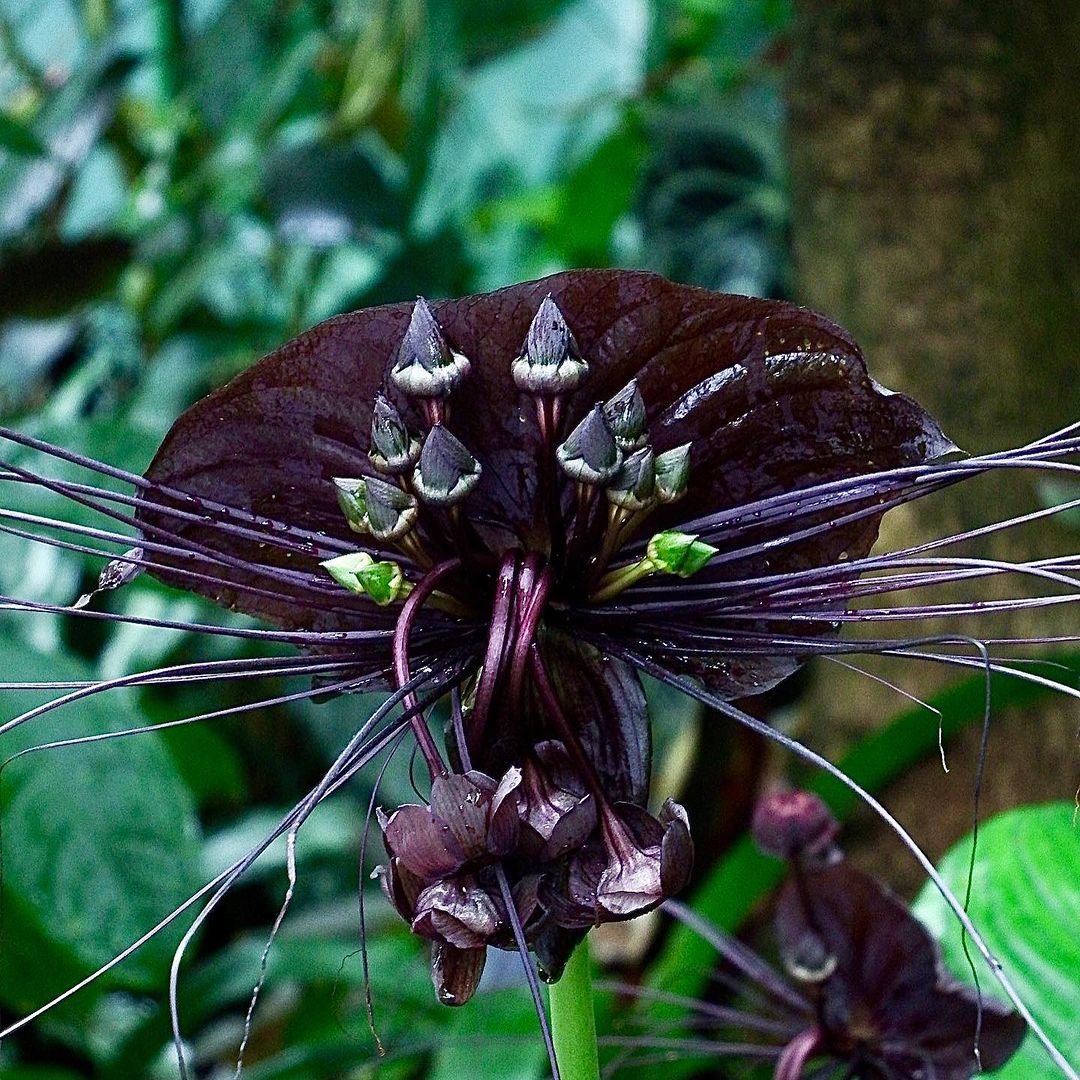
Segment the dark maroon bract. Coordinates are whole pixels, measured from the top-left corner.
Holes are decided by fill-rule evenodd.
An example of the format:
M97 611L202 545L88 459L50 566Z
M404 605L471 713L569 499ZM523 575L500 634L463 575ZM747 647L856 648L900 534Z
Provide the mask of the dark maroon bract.
M824 317L784 302L714 294L634 271L575 271L460 300L395 304L339 316L304 333L180 416L142 478L5 428L0 437L20 447L134 486L134 496L37 472L22 460L3 461L4 479L46 489L106 519L100 527L7 510L0 529L65 548L111 555L98 591L127 585L140 571L272 624L272 628L196 625L97 609L88 595L75 605L79 616L297 645L300 657L180 664L78 689L0 726L1 731L83 695L142 682L287 673L316 679L316 688L290 697L378 688L389 693L318 782L263 840L165 919L167 923L206 898L176 955L275 837L294 834L322 800L410 736L430 775L425 795L379 815L387 858L378 875L395 910L432 945L432 974L440 1000L459 1005L475 991L489 945L534 954L545 977L556 979L576 943L597 923L633 918L680 891L694 860L690 824L679 803L650 797L650 727L643 672L827 767L829 763L730 704L733 699L767 690L813 656L855 654L913 657L1047 681L1011 658L1055 638L998 638L950 621L1077 600L1076 556L1008 562L952 555L951 544L1058 512L1058 506L895 552L871 553L884 512L987 471L1074 472L1080 424L1015 449L965 459L918 404L875 383L850 336ZM957 602L911 601L942 584L996 576L1024 585L1021 594ZM807 821L796 842L783 834L796 803L771 820L771 851L832 846L829 822ZM817 1025L790 1054L839 1046L846 1028ZM940 619L941 634L914 638L902 630L906 619ZM894 1029L878 1024L865 1040L888 1058ZM863 1005L863 988L847 979L843 1007ZM5 605L36 611L72 610L8 597ZM437 730L428 711L448 699L450 721ZM851 620L868 632L849 643L840 631ZM882 914L889 905L864 896L864 908ZM174 1038L182 1064L180 1020L173 1010Z
M845 508L850 519L814 529L829 512L806 514L807 537L774 543L788 522L706 522L755 501L884 469L919 464L952 449L934 422L909 399L877 388L849 336L822 317L786 303L717 295L631 272L577 272L457 301L395 305L342 316L302 335L190 410L173 428L146 475L165 497L139 507L144 535L178 535L205 555L197 579L186 572L186 558L158 575L234 608L322 635L319 651L354 661L358 678L392 674L398 686L449 653L465 659L457 720L444 754L419 715L412 726L432 777L431 809L404 806L382 821L391 861L383 876L388 893L415 930L446 950L515 945L509 926L518 921L549 977L557 977L569 951L589 926L642 913L682 887L693 863L688 821L674 802L655 817L648 812L649 734L645 698L636 676L613 642L667 665L682 620L625 608L641 579L666 573L674 596L685 577L709 587L769 573L802 571L865 555L877 532L874 493ZM677 664L726 697L762 691L795 668L800 651L759 654L688 647ZM222 533L212 511L216 504L253 515L253 534ZM471 994L482 962L454 963L469 978L438 987L443 1000L461 1002ZM178 523L168 510L171 490L186 494L175 505L209 508L208 520ZM292 533L326 540L266 543L262 521L287 521ZM827 620L801 626L803 636L833 638L837 626ZM777 626L753 619L729 629L776 636ZM706 604L703 628L724 632L722 609ZM442 795L463 782L472 794L455 808ZM331 559L330 541L345 542L354 554Z

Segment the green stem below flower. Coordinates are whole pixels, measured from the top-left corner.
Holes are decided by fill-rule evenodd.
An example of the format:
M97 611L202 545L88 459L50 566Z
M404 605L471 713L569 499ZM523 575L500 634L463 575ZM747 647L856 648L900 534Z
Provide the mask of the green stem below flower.
M552 1036L561 1080L599 1080L599 1065L592 986L591 958L587 937L573 952L559 981L550 987L550 1001Z

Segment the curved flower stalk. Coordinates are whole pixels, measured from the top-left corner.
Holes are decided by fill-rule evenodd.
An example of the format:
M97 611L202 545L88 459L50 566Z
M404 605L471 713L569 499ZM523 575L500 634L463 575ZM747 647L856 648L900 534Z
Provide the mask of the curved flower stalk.
M642 670L718 705L768 689L812 656L868 652L974 665L969 626L947 622L932 640L883 634L894 622L917 618L992 620L995 611L1074 602L1080 595L1076 557L1009 563L955 556L956 535L885 555L870 552L885 511L979 474L1005 470L1075 471L1080 425L1015 450L965 459L918 404L873 382L851 337L829 320L791 304L712 294L637 272L580 271L456 301L398 304L343 315L302 334L182 415L141 478L7 430L9 442L134 486L133 496L49 476L20 457L4 464L6 479L44 487L103 516L104 525L89 527L2 509L0 529L65 547L114 552L99 588L116 588L142 572L274 625L268 630L207 629L298 645L297 670L332 690L394 686L404 718L380 717L279 831L293 831L317 802L409 729L431 781L422 802L384 809L379 819L388 858L378 874L397 912L432 945L432 975L440 1001L460 1005L474 993L489 946L534 954L544 977L556 980L575 945L598 923L635 917L677 893L692 869L691 826L678 802L651 809L649 720L639 674ZM957 603L889 601L957 581L1015 578L1016 599ZM995 655L1033 643L994 636L975 622L987 666L1044 682L1046 678ZM245 675L241 666L148 672L118 682ZM448 730L432 730L424 709L449 691L454 705ZM882 627L882 636L850 642L840 633L849 620ZM90 597L77 606L83 618L111 618ZM7 604L36 612L60 609L8 597ZM109 686L79 688L44 709Z
M714 927L677 901L668 901L664 910L707 938L720 954L727 989L723 1003L691 1001L629 989L643 999L684 1006L695 1033L689 1039L626 1035L609 1040L623 1051L616 1067L642 1066L678 1051L695 1056L771 1061L774 1080L798 1080L805 1076L861 1076L899 1080L968 1080L979 1072L1001 1068L1019 1048L1027 1029L1019 1014L957 981L944 970L938 947L924 927L879 882L847 864L836 841L837 824L823 803L809 792L775 793L759 802L753 824L754 839L765 853L788 861L791 872L776 901L773 925L784 975L742 943Z

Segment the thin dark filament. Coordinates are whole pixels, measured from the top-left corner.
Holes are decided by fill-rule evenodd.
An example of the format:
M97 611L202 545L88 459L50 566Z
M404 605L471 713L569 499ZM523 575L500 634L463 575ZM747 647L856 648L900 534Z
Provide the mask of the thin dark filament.
M49 478L50 489L65 496L71 494L84 495L136 508L148 508L181 521L190 521L203 527L211 524L223 533L268 544L281 550L312 558L355 550L358 545L363 546L363 539L358 536L355 544L332 536L298 529L278 519L270 518L256 519L266 526L266 530L252 529L208 518L206 513L197 513L179 508L171 504L150 502L144 497L132 496L93 486L55 478ZM21 468L20 473L0 471L0 481L41 486L38 475ZM295 541L288 538L293 534L309 535L311 540ZM186 496L189 501L198 497Z
M265 984L270 952L277 937L294 895L297 882L296 859L295 851L298 823L288 831L286 838L286 859L287 889L274 921L260 957L258 978L251 994L244 1020L242 1037L238 1050L234 1077L238 1080L242 1073L244 1059L260 994Z
M210 547L178 533L113 509L94 499L68 492L56 492L71 501L94 511L103 516L133 528L144 536L156 536L168 539L174 544L177 554L189 552L202 556L212 563L244 572L251 572L253 563ZM294 582L299 575L306 584L310 578L306 573L274 567L261 562L257 568L268 577L287 582ZM18 473L23 473L38 485L48 490L57 491L52 481L5 462L7 468ZM123 537L123 542L130 543L130 539Z
M811 1003L782 978L768 963L737 939L721 931L680 901L669 898L661 905L661 909L695 933L713 947L719 955L747 978L766 991L778 1001L802 1015L811 1014Z
M1043 439L1016 449L950 463L934 462L879 471L854 478L841 478L778 494L698 518L685 524L685 530L706 536L721 534L723 526L733 524L745 527L749 516L754 527L790 521L792 504L799 511L814 513L850 502L878 497L892 490L906 490L901 501L909 501L995 468L1044 469L1050 471L1074 472L1078 468L1052 459L1080 451L1080 439L1064 439L1062 435L1077 428L1076 424ZM1024 456L1036 446L1042 451L1040 457Z
M81 618L120 622L127 624L226 636L304 645L334 645L373 640L387 641L393 638L393 629L314 631L291 631L233 627L173 621L120 613L75 608L64 605L32 601L0 594L0 610L24 610L50 614L72 615Z
M438 697L445 688L445 683L421 704L415 706L414 690L437 680L431 672L423 672L416 680L388 699L361 728L331 766L318 785L301 800L278 826L229 871L184 933L173 955L169 980L169 1007L174 1046L181 1080L188 1080L178 1008L179 971L181 962L193 938L232 886L272 842L284 833L292 833L302 825L319 804L346 783L377 754L389 746L420 711ZM405 710L399 721L383 732L371 743L365 742L373 729L401 700Z
M596 980L597 989L647 1002L679 1006L687 1011L698 1024L708 1024L719 1023L775 1035L783 1039L791 1037L802 1028L793 1020L774 1020L732 1007L720 1005L703 1000L648 987L607 980ZM680 1025L688 1021L683 1019L671 1020L672 1025Z
M18 751L0 763L0 771L12 762L26 755L39 751L56 749L90 743L96 743L129 736L182 727L205 721L271 707L342 691L348 691L356 686L356 680L350 678L324 686L312 687L304 690L207 712L192 716L163 722L92 735L46 742ZM49 703L58 707L60 703Z
M710 601L726 610L760 597L771 601L825 596L832 600L849 600L864 595L902 591L1003 574L1034 576L1073 588L1080 587L1080 581L1057 571L1074 569L1080 562L1080 555L1061 556L1019 563L979 558L910 558L904 553L891 553L797 572L771 574L749 579L698 583L679 583L679 599L659 604L635 602L640 597L671 593L671 586L636 586L617 607L630 608L638 612L652 610L667 611L682 607L708 611ZM882 572L919 566L942 567L935 572L886 574ZM830 585L842 587L829 592ZM863 577L873 572L880 576Z
M228 660L194 662L190 664L162 667L122 677L139 681L139 685L180 684L208 681L279 676L318 674L324 667L327 672L355 665L354 661L324 660L305 655L294 656L243 658ZM98 686L102 680L87 679L83 680L21 682L0 682L0 691L61 690L75 690Z
M404 730L396 741L391 744L375 778L366 811L358 856L359 874L357 896L361 965L366 1019L379 1055L384 1055L386 1051L378 1034L374 1010L369 954L367 946L366 923L366 907L364 883L364 873L369 835L376 802L386 772L402 743L404 736Z
M105 558L114 563L123 563L151 572L158 571L184 581L205 583L219 589L226 587L231 591L257 596L292 604L300 603L323 612L331 612L353 618L386 618L386 613L367 600L322 585L313 578L309 579L309 593L300 590L288 592L257 586L241 580L229 579L126 554L115 554L92 547L0 524L0 532L58 549ZM189 556L193 553L142 540L138 546L142 549L177 553ZM55 527L69 531L93 535L108 540L99 530L56 522ZM29 518L33 516L0 510L0 517ZM205 562L211 565L223 565L216 560L205 558ZM135 537L121 538L129 545ZM355 602L345 606L340 603L344 600ZM261 565L256 568L261 573L264 569ZM105 591L98 588L91 593Z
M150 480L142 476L73 452L5 427L0 427L0 437L58 459L64 460L93 472L125 482L140 490L148 491L198 506L205 522L205 512L210 511L252 525L269 527L271 536L298 538L318 544L341 544L328 536L246 511L199 496L194 496L179 489ZM163 504L161 510L172 513L172 507ZM265 539L264 533L256 531L255 538ZM200 520L200 515L196 512L193 517ZM225 528L225 523L215 523Z
M229 867L207 883L135 941L93 972L32 1012L0 1031L1 1039L28 1025L45 1013L91 984L118 965L228 879L235 880L281 835L288 829L296 814L303 809L307 801L307 796L280 820L272 833ZM334 781L332 791L348 780L363 763L365 754L373 755L390 741L387 736L407 729L407 717L400 718L389 731L379 736L375 748L361 746L362 739L379 723L384 719L409 691L414 690L432 677L431 673L425 671L416 677L413 684L392 694L372 716L345 750L352 755L349 766L356 766L338 782ZM331 770L340 772L336 763Z
M1000 961L996 958L960 903L924 852L900 823L874 796L826 758L802 744L683 677L672 673L645 657L621 649L617 652L631 665L711 707L753 731L775 742L825 771L854 793L886 823L918 862L985 960L1008 998L1064 1076L1076 1080L1080 1077L1033 1015L1013 984Z

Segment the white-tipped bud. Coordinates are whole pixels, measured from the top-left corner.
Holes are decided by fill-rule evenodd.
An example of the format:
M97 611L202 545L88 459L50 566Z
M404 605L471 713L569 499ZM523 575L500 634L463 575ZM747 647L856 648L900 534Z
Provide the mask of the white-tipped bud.
M557 449L557 458L565 473L572 479L580 483L591 484L606 484L613 478L622 463L622 454L604 417L602 406L597 404L571 432L567 438Z
M389 377L401 391L409 396L425 398L439 398L447 396L465 377L471 368L467 358L450 347L427 302L420 296L416 302L396 360Z
M380 541L394 542L400 539L414 528L418 514L418 506L415 497L395 485L373 478L366 478L366 496L367 518L371 534Z
M690 451L691 444L687 443L657 455L655 463L656 487L656 496L661 503L672 503L682 498L686 493L688 485Z
M373 465L378 471L391 475L400 475L410 470L419 458L421 447L420 440L410 434L397 410L381 392L376 397L372 412L370 458Z
M625 387L604 404L604 415L619 447L625 453L629 453L642 447L647 443L648 435L646 424L646 410L636 379L632 379Z
M650 447L644 447L626 457L605 492L608 501L621 508L632 511L643 510L655 505L655 457Z
M413 487L424 502L441 507L452 506L464 500L478 483L482 470L480 464L460 441L441 424L436 424L426 437L417 467L413 475Z
M348 478L334 477L333 482L338 503L351 530L361 534L369 534L371 530L367 514L367 495L366 480L362 478Z
M530 325L522 354L512 362L511 372L515 383L521 390L534 394L549 396L568 393L574 390L588 373L588 364L581 356L574 338L558 306L549 295L544 298Z

